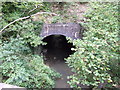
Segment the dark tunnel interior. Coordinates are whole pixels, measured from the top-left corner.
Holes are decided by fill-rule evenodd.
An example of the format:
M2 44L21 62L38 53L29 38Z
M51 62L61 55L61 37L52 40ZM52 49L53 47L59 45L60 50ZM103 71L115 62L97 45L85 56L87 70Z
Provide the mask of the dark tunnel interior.
M49 35L51 36L47 36L47 37L43 39L43 42L46 42L47 44L42 46L42 51L45 61L50 60L55 61L53 60L58 61L56 60L64 61L64 58L67 58L69 55L74 53L75 52L70 49L74 47L72 43L68 43L68 42L65 36L61 35Z

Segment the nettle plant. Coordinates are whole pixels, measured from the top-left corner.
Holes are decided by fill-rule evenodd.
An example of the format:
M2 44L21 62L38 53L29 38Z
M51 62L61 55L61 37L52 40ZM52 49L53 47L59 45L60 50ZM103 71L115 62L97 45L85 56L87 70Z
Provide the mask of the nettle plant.
M70 87L80 87L80 84L86 85L92 87L109 87L116 86L120 84L120 72L119 74L120 69L119 64L120 66L120 61L118 57L120 53L120 43L118 35L119 31L118 24L118 4L116 3L91 3L91 10L88 11L90 12L86 14L87 20L86 18L87 22L86 26L87 31L85 31L84 35L83 40L78 39L76 40L69 40L71 43L72 41L75 47L73 50L75 50L75 53L66 59L68 65L72 70L75 73L67 78L71 80L67 82L72 86Z

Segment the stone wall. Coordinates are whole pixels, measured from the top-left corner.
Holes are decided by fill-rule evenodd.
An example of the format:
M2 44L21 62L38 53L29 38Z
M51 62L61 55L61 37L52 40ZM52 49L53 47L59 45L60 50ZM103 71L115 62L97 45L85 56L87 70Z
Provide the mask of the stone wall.
M78 38L82 39L83 28L80 24L74 23L56 23L54 24L44 24L42 30L40 34L40 36L44 38L51 35L63 35L67 37L69 37L73 39L78 39Z

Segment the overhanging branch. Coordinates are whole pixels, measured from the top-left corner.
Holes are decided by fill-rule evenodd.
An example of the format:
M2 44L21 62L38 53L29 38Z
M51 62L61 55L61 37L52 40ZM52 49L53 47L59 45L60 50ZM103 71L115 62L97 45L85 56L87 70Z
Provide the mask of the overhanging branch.
M32 15L20 18L13 21L8 24L0 30L0 34L2 34L3 31L12 24L18 21L30 18L31 17L42 14L50 14L56 16L57 14L49 12L37 12L37 13Z

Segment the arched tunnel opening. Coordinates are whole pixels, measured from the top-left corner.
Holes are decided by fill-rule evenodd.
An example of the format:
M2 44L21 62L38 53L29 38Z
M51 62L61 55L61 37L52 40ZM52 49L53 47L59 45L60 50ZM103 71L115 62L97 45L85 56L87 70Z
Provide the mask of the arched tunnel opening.
M65 61L64 58L66 58L70 55L74 53L75 52L70 49L74 47L72 43L68 43L68 41L64 35L52 35L45 37L43 40L43 42L46 42L47 44L42 46L42 52L46 63L47 61L52 62Z
M73 54L75 52L70 49L74 47L72 43L68 43L68 41L64 35L51 35L46 37L43 40L43 42L46 42L47 44L42 46L42 51L44 59L44 63L48 66L50 67L61 74L62 76L58 79L55 81L55 88L60 88L60 87L64 88L68 88L70 87L68 83L67 82L67 76L73 75L72 74L71 70L66 63L67 62L63 59L69 57L69 55Z
M41 45L39 49L41 50L35 50L38 51L38 54L41 53L43 54L44 62L46 65L58 72L62 75L60 78L55 81L55 88L70 88L70 85L66 82L68 81L67 77L71 75L73 75L73 71L72 73L70 66L69 68L66 61L64 58L70 57L68 56L72 54L75 52L70 49L73 48L74 48L73 43L68 43L68 39L67 41L66 36L70 36L73 39L82 39L82 34L83 30L81 25L76 23L56 23L54 24L44 24L40 35L42 37L44 37L42 41L47 43L47 45Z

